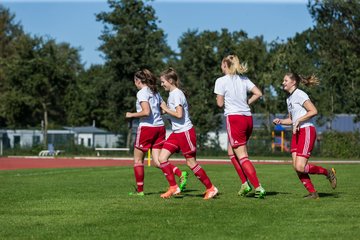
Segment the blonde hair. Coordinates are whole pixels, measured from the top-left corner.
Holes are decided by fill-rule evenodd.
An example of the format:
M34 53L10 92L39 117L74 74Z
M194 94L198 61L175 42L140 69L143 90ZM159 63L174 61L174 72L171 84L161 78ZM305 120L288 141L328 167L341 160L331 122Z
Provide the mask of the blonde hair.
M235 75L237 73L242 74L247 72L248 70L247 63L240 63L239 58L235 55L228 55L227 57L223 58L222 62L226 64L229 70L229 72L231 75Z
M291 79L295 81L296 81L296 86L299 86L299 84L302 84L308 87L310 87L315 86L320 84L320 80L313 74L311 76L305 77L296 73L292 72L291 73L287 73L286 76L287 76Z

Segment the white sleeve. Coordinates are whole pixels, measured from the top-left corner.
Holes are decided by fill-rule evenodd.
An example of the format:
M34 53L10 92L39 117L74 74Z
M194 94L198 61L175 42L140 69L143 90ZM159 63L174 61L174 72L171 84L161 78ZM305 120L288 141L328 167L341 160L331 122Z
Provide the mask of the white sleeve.
M250 92L251 92L252 89L255 85L251 80L247 78L245 81L247 91Z
M219 80L221 79L217 79L215 83L214 93L218 95L224 96L225 95L225 91L224 84L221 84L223 83Z
M309 100L309 96L305 93L306 92L300 91L298 96L298 100L301 105L303 105L305 101Z
M183 106L184 106L185 98L184 94L180 91L176 91L178 92L175 92L173 100L174 102L174 106L175 108L180 105Z
M148 91L144 91L140 90L139 92L138 90L137 97L137 98L140 103L144 101L147 102L149 101L149 96L147 92Z

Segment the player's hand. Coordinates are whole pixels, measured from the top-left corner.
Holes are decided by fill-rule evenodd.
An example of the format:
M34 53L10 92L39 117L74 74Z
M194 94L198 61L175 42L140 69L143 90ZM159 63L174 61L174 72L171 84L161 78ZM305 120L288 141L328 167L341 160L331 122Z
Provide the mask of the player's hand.
M160 106L164 114L168 112L167 111L168 108L165 102L162 102Z
M296 134L297 131L299 131L299 124L300 124L297 120L293 125L293 134Z
M276 125L281 124L281 119L277 118L276 117L273 121L273 124Z
M132 117L132 113L130 112L126 112L125 118L131 118Z

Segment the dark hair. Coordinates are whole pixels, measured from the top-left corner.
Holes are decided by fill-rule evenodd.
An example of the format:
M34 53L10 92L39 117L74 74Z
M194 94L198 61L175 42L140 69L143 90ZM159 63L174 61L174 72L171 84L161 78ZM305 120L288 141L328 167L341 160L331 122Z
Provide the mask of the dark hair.
M139 80L144 84L148 86L153 93L157 93L158 92L157 87L157 79L156 77L150 70L146 69L141 69L143 70L138 71L134 74L134 78Z
M306 86L311 87L317 85L319 85L320 82L318 78L313 74L311 76L305 77L294 72L291 72L286 74L286 76L287 76L291 79L295 81L296 81L296 86L299 86L299 84L302 84Z

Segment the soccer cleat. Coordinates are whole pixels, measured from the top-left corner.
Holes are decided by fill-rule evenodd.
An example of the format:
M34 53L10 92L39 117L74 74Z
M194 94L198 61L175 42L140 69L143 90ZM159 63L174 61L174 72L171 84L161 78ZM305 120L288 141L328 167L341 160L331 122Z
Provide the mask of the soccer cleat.
M176 185L174 186L170 186L167 192L164 193L159 196L162 198L169 198L174 195L179 195L181 191L179 187Z
M331 168L327 170L328 172L327 179L328 179L330 183L332 188L335 189L337 185L337 183L336 172L334 168Z
M247 183L242 184L240 189L238 193L239 196L243 196L243 197L247 195L248 193L252 191L252 187L246 182Z
M213 198L218 194L218 189L213 185L211 188L206 190L204 198L206 200Z
M319 199L319 196L317 192L314 192L310 193L308 195L304 196L304 199Z
M182 191L186 188L188 176L189 175L188 172L184 171L182 171L182 172L179 183L179 187L181 191Z
M144 192L129 192L129 194L127 195L132 196L138 196L142 197L145 196Z
M266 195L266 193L265 189L261 186L260 186L256 188L255 191L255 198L264 199Z

